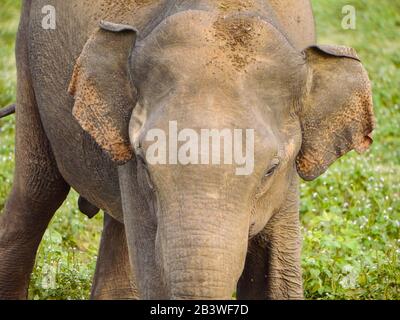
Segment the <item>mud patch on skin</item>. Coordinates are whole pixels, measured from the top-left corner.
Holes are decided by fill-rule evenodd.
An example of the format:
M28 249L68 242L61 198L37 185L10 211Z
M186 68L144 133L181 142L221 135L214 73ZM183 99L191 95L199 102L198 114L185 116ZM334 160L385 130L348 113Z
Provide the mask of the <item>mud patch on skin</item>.
M245 10L254 6L254 1L248 0L249 1L231 0L222 0L224 1L220 1L218 6L220 10L227 11L240 11Z
M79 60L75 67L71 83L67 91L76 99L73 108L72 113L84 130L110 155L111 159L119 163L124 163L132 158L133 151L129 142L125 140L120 131L110 118L106 116L111 108L104 104L104 99L102 99L100 94L97 90L95 85L90 82L83 69L79 65Z
M97 21L104 20L114 20L120 23L132 23L132 15L139 10L143 8L153 4L155 2L152 0L103 0L99 6L99 12L95 15L94 19Z
M252 47L252 42L254 38L254 27L253 22L245 18L229 19L225 19L224 17L220 17L214 22L215 37L223 42L223 47L228 48L229 52L228 57L231 61L232 65L239 71L244 69L253 59L254 51Z

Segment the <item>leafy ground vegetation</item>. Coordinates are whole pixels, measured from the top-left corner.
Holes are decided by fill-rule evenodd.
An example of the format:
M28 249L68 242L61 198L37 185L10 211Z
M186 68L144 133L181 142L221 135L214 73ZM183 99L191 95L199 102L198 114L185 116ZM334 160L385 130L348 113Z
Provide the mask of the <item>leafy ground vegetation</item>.
M400 139L399 135L400 121L400 43L397 38L400 33L400 2L389 0L376 1L372 0L313 0L317 22L319 43L348 45L356 48L370 74L373 84L377 126L372 150L362 157L353 152L337 162L324 176L312 183L302 183L301 194L302 198L301 215L304 236L303 255L304 284L306 297L310 299L400 299ZM100 215L90 221L77 211L77 195L73 192L55 216L46 232L38 254L30 289L30 299L86 299L89 295L102 224ZM20 0L0 0L0 105L4 106L15 101L15 74L14 45L19 16ZM0 211L2 210L11 187L14 163L14 116L0 120ZM355 30L344 30L341 26L343 5L353 5L357 11L357 24Z

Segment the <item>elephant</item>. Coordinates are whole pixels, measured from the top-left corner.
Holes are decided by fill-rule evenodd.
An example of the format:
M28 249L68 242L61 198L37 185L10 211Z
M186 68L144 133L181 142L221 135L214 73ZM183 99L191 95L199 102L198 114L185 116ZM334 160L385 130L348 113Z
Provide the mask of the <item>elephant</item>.
M236 294L236 299L303 299L299 205L299 178L310 181L323 174L334 161L352 150L362 154L370 147L375 124L370 79L355 49L334 45L317 45L312 7L309 0L186 0L100 0L95 2L87 0L23 0L16 44L17 79L15 172L13 186L0 221L0 299L25 299L38 245L49 222L72 188L81 195L82 205L95 215L100 208L104 213L104 224L91 297L95 299L230 299ZM170 122L175 122L180 129L189 128L186 134L208 129L254 130L254 166L249 174L238 176L234 162L222 164L187 162L149 163L148 154L153 145L148 137L153 128L166 133L164 138L171 141ZM44 6L54 8L54 28L43 28ZM244 139L235 139L242 150L247 148Z

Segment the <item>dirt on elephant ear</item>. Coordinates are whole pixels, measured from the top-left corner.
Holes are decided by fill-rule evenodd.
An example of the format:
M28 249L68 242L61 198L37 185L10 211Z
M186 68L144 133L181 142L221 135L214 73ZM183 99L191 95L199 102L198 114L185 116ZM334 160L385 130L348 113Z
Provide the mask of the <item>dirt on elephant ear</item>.
M254 27L252 21L245 18L240 18L234 19L230 18L226 19L223 15L217 18L214 24L215 32L215 36L223 42L223 46L228 48L230 52L228 56L236 70L243 70L250 61L251 61L253 52L252 46L252 42L254 38Z
M97 143L101 147L110 155L111 159L119 163L123 163L132 159L132 151L130 143L124 137L117 125L107 115L111 108L105 104L105 102L97 88L92 82L88 80L88 76L85 71L80 65L81 60L78 59L78 63L75 65L70 85L68 91L75 99L74 105L72 111L73 115L80 125Z

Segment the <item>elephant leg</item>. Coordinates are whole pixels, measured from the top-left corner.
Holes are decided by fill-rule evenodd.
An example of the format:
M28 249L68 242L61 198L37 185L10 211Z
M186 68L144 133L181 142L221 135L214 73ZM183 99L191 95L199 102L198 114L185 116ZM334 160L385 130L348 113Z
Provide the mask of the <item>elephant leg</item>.
M51 219L68 194L69 188L58 172L45 141L40 140L39 133L40 128L35 126L31 122L29 138L20 132L28 128L17 128L18 144L15 175L13 187L6 204L5 209L0 218L0 299L26 299L27 297L30 275L32 271L38 246ZM33 121L34 116L30 115Z
M237 295L239 299L303 299L302 275L301 270L301 237L298 206L296 200L296 204L290 205L291 209L286 209L274 215L262 232L250 240L244 271L239 281Z
M91 294L91 299L98 300L105 300L138 299L138 292L135 280L131 270L124 225L114 219L105 213L104 216L104 225L99 252L95 274Z
M7 299L26 299L28 291L29 282L35 259L37 250L43 235L49 223L55 212L66 198L69 188L62 179L49 181L40 171L44 168L35 168L29 166L32 171L27 176L23 176L17 169L16 177L12 191L6 204L5 209L0 218L0 300ZM39 176L33 176L36 171ZM52 169L48 168L50 173Z
M27 299L28 286L36 255L36 251L49 222L56 211L65 199L69 191L69 187L59 172L48 140L44 132L35 100L35 96L31 84L27 53L27 41L26 36L30 2L24 2L18 35L16 51L17 62L17 97L16 120L16 149L14 178L12 191L5 205L4 211L0 217L0 299Z

